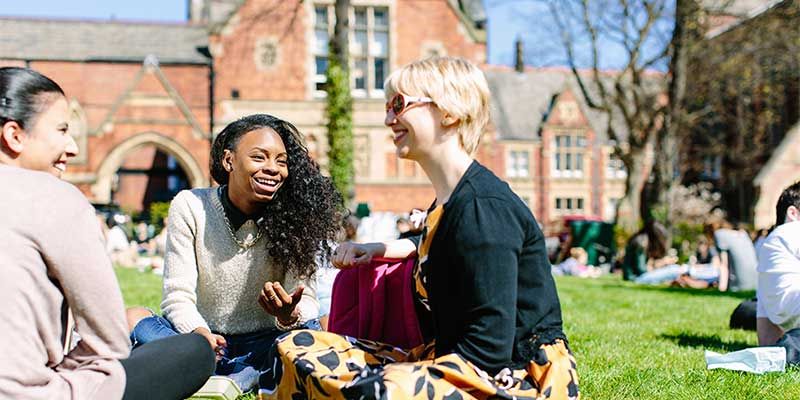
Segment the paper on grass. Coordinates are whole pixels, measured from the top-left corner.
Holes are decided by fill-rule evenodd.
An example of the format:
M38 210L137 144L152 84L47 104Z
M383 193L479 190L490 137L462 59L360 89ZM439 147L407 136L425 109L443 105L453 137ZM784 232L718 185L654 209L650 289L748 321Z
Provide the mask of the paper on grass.
M705 357L708 369L724 369L748 372L759 374L767 372L784 372L786 364L786 349L782 347L755 347L729 353L722 354L706 350Z

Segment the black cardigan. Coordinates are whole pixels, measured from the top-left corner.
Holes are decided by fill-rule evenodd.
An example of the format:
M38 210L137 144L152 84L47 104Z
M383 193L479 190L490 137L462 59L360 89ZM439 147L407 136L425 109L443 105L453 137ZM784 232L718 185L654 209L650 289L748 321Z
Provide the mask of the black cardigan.
M505 367L519 367L530 361L540 344L550 343L559 338L567 340L563 333L560 305L544 243L544 236L529 209L510 188L490 171L475 161L467 170L444 207L444 213L434 237L427 260L422 267L431 306L433 336L436 341L436 355L457 353L484 370L493 374Z

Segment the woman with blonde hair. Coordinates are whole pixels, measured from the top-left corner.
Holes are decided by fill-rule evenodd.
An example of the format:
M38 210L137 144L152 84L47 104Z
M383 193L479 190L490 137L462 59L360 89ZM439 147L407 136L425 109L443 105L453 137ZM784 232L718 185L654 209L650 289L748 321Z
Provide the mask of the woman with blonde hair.
M529 209L507 185L473 158L489 118L489 89L481 70L460 58L437 57L411 63L391 74L384 85L387 99L385 124L392 130L398 156L418 162L431 181L437 195L428 212L421 237L381 243L343 244L334 252L333 263L340 268L357 268L377 257L400 258L417 255L413 276L415 307L425 344L411 350L324 332L299 330L278 338L268 368L260 377L260 398L417 398L544 398L563 399L579 397L575 362L562 329L560 305L547 256L543 235Z

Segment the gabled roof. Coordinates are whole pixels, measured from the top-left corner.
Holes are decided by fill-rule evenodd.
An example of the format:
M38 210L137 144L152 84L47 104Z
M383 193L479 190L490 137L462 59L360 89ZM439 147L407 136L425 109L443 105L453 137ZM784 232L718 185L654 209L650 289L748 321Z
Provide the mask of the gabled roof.
M708 11L715 14L723 14L741 17L751 17L753 13L757 13L775 4L782 0L701 0L701 6Z
M712 39L734 29L739 26L745 24L749 21L785 3L785 0L728 0L723 2L719 0L705 0L704 5L709 11L731 16L736 17L733 21L709 30L705 35L705 39Z
M184 118L187 124L191 126L195 137L200 138L204 138L208 135L199 124L197 120L187 104L163 72L159 66L160 60L153 56L148 56L145 60L142 67L131 81L127 88L115 101L100 124L89 134L96 135L102 135L106 124L114 122L117 112L124 106L135 90L140 84L146 74L152 73L159 82L169 98L174 102L175 106Z
M487 16L481 0L447 0L453 10L457 15L465 28L474 41L481 43L486 43L486 29Z
M586 117L591 128L600 142L607 142L607 128L608 118L606 114L590 108L584 100L579 87L571 71L565 69L551 68L534 69L519 73L512 70L494 68L484 71L491 91L491 106L492 122L497 131L498 139L515 140L539 140L540 130L546 122L552 107L560 94L568 90L572 92L582 112ZM620 140L624 140L628 135L627 128L618 116L614 118L614 128Z
M182 24L148 23L46 19L33 19L0 17L0 59L32 60L91 61L142 62L149 55L155 55L162 64L208 64L209 60L197 51L197 47L208 47L208 34L205 27Z
M800 123L797 123L790 128L765 165L761 169L754 179L754 186L761 186L765 179L775 173L775 169L780 165L786 165L791 155L794 147L791 143L796 143L800 138Z

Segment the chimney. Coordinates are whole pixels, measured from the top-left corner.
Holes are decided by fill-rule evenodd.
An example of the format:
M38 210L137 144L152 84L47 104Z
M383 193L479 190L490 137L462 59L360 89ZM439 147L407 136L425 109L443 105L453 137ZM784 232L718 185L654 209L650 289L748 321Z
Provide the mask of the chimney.
M520 73L524 72L523 49L523 44L522 39L518 37L515 41L515 70Z

